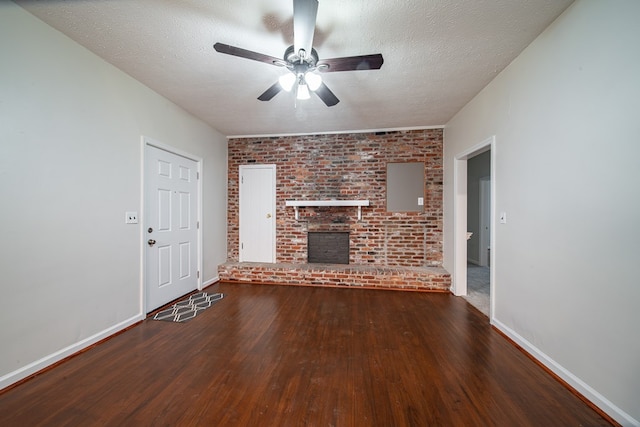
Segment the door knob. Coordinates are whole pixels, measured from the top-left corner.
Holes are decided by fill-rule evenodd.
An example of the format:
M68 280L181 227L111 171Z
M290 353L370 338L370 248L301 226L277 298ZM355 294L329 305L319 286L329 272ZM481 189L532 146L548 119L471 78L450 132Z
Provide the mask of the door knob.
M153 239L149 239L148 242L149 246L152 246L157 242Z
M272 215L269 213L266 215L266 218L271 218Z

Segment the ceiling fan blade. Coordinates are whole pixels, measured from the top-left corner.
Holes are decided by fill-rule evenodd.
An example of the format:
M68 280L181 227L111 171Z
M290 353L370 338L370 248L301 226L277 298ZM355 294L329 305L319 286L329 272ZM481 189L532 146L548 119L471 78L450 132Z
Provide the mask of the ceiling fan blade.
M311 51L315 29L318 5L318 0L293 0L294 43L295 54L299 54L300 50L304 50L309 55L311 55Z
M384 61L381 54L370 54L372 55L367 55L347 57L328 59L323 59L318 62L317 66L319 71L324 72L350 71L357 70L369 70L380 69Z
M336 105L339 101L335 94L322 82L320 86L315 92L317 96L328 106L332 106Z
M240 57L261 62L267 63L272 65L283 66L287 64L281 59L267 55L232 46L225 44L219 43L215 43L213 47L218 52L226 54Z
M268 101L270 100L282 90L282 86L277 82L276 82L263 93L258 97L258 100L263 101Z

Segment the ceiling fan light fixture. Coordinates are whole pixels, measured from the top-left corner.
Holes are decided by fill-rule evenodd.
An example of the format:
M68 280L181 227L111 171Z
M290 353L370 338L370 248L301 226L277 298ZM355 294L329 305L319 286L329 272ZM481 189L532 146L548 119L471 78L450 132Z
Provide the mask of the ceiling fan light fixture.
M296 100L310 99L310 91L314 91L315 95L329 108L341 102L322 80L318 73L365 70L375 70L380 69L384 61L381 53L326 59L320 62L317 51L313 47L313 41L317 20L317 12L319 0L292 0L293 4L293 44L286 48L283 59L238 47L216 42L213 46L216 51L225 54L265 63L274 66L284 67L290 72L283 76L265 91L256 98L261 101L269 101L281 91L292 91L295 84Z
M282 75L279 79L279 83L280 85L285 91L290 92L292 89L296 81L296 76L292 73L288 73L284 75Z
M299 100L305 100L310 99L310 94L308 86L305 84L299 84L297 88L297 94L296 98Z
M305 80L310 90L315 92L321 85L322 84L322 80L321 76L315 73L311 72L307 72L305 75Z

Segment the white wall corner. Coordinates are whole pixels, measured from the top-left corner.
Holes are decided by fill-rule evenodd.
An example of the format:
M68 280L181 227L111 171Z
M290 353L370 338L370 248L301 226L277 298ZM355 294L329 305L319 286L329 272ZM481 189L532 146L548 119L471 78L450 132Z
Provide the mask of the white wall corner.
M528 353L581 394L587 399L623 426L627 427L640 427L640 420L635 419L603 396L590 386L555 361L527 340L507 326L493 317L491 324L521 347Z
M202 285L201 290L216 283L220 281L219 276L216 275L216 276L205 281L203 281Z

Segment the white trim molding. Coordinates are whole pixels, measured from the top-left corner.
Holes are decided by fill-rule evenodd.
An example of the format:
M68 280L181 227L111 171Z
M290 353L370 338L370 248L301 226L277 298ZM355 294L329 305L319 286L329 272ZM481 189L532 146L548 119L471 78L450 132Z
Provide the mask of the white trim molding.
M140 313L134 316L95 334L89 337L57 351L31 363L24 366L17 370L0 377L0 390L5 388L38 372L103 340L145 319L144 314Z
M202 285L199 289L199 290L203 290L203 289L216 283L220 281L220 280L219 276L216 276L203 282Z
M527 340L510 328L498 320L492 318L492 325L518 345L525 351L581 394L587 399L614 419L623 426L640 426L640 420L635 419L603 396L590 386L566 369Z
M452 292L457 296L467 295L467 282L466 278L467 260L467 159L491 150L491 221L495 219L496 181L496 136L492 135L481 142L465 150L454 157L454 195L453 202L454 220L453 245L454 251L452 281ZM492 253L490 275L490 319L493 319L494 295L495 263L495 226L491 226L491 237Z
M419 130L440 129L444 129L445 125L436 125L432 126L404 127L354 130L348 130L334 131L326 130L309 132L293 133L269 134L263 134L231 135L226 136L227 139L239 139L262 138L281 137L298 136L321 135L361 134L366 133L391 132L403 132Z

